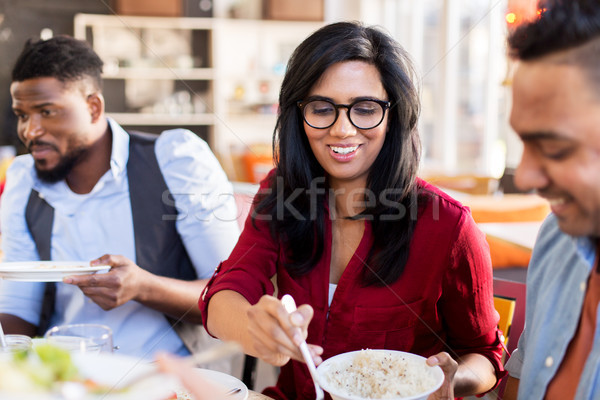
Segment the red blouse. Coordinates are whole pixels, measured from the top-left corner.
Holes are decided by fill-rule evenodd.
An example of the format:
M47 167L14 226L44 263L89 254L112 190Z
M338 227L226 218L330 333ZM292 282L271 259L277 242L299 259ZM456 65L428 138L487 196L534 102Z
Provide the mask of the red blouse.
M429 356L445 350L455 357L468 353L480 353L492 362L499 377L503 375L503 367L500 359L502 352L497 330L499 316L493 305L492 271L488 245L483 234L478 230L467 208L426 182L418 180L420 188L432 193L432 201L419 213L405 271L395 283L384 287L363 287L359 278L373 241L371 226L367 221L362 240L340 279L330 307L328 305L329 273L332 236L330 219L326 217L325 248L321 260L307 275L294 278L287 273L281 261L286 256L281 243L273 240L269 232L268 222L257 220L255 229L249 217L239 240L230 257L217 268L199 303L206 322L208 305L212 295L221 290L233 290L240 293L252 304L256 304L262 295L275 293L271 278L276 276L279 297L287 293L292 294L298 304L310 304L314 309L314 317L309 326L307 342L324 347L323 359L345 352L367 348L399 350ZM307 368L304 363L293 360L282 367L276 387L265 389L264 394L277 399L315 399L314 387Z

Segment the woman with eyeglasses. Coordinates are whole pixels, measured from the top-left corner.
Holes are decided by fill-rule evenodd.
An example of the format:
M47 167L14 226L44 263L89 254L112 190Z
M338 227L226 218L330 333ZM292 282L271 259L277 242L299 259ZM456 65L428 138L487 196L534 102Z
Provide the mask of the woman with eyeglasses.
M417 127L420 106L415 74L408 56L398 43L383 31L355 23L335 23L317 30L296 49L289 61L279 96L279 113L273 139L276 167L261 184L240 240L228 260L219 265L200 301L206 329L217 337L242 343L246 352L282 368L276 387L268 388L263 393L277 399L315 399L314 387L297 345L306 338L316 363L340 353L367 348L401 350L426 356L430 365L440 364L447 379L431 399L446 399L489 391L504 373L500 359L502 350L497 331L498 315L493 307L492 272L488 247L467 208L416 176L420 157L420 144ZM299 308L289 315L279 299L285 294L292 294Z

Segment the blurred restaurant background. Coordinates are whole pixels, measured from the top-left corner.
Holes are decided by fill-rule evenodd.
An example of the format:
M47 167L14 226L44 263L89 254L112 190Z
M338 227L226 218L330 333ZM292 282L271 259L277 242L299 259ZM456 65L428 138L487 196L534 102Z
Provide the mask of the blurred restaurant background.
M420 124L423 152L420 175L448 191L471 208L474 217L488 235L495 268L525 269L539 224L549 211L547 203L535 195L518 193L512 181L512 173L519 161L522 149L519 140L508 124L513 63L507 55L506 37L509 30L538 15L534 0L79 0L0 0L0 50L4 61L0 68L0 183L13 156L24 151L17 139L9 92L11 67L27 38L67 34L88 40L104 61L106 111L127 129L156 133L179 127L188 128L208 142L238 190L251 194L255 184L272 168L271 140L276 118L278 92L290 53L304 38L324 24L341 20L358 20L370 25L379 25L400 41L412 56L419 74L422 105Z
M222 161L233 181L257 181L269 167L270 142L276 116L278 91L289 55L301 40L324 23L342 20L357 20L382 26L403 44L413 57L420 76L423 107L420 125L424 154L422 169L424 175L469 175L499 179L505 170L518 164L520 144L506 122L510 105L510 83L511 61L507 58L505 41L507 31L535 13L535 1L527 0L152 0L0 0L0 47L4 62L0 68L1 144L18 148L9 97L10 69L26 38L67 33L89 40L105 62L106 93L108 113L125 127L156 133L172 127L186 126L207 140ZM476 190L491 191L496 189L492 180L490 186Z

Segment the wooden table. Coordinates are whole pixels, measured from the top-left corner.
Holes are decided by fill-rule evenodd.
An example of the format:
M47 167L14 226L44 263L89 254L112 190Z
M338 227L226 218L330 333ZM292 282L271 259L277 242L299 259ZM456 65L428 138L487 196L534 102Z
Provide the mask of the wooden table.
M542 220L538 222L508 222L486 223L479 223L478 225L481 230L489 236L494 237L503 241L517 246L523 249L530 251L533 249L538 232L542 224Z
M527 268L531 257L531 249L534 244L539 227L550 211L548 202L539 196L528 194L506 194L502 196L469 196L461 201L470 208L475 221L486 234L493 266L494 268L517 267Z
M257 392L251 390L249 391L248 400L272 400L271 398L263 395Z

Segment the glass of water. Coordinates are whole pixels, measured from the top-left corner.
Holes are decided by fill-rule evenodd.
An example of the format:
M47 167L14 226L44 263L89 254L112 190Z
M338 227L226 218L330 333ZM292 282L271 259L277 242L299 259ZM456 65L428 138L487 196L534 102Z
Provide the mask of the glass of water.
M13 353L25 350L28 350L32 348L32 340L29 336L13 334L5 334L5 339L7 346L5 347L0 347L0 353Z
M111 328L107 326L98 324L72 324L56 326L47 331L44 336L48 343L61 347L71 352L88 353L113 352L113 337Z

